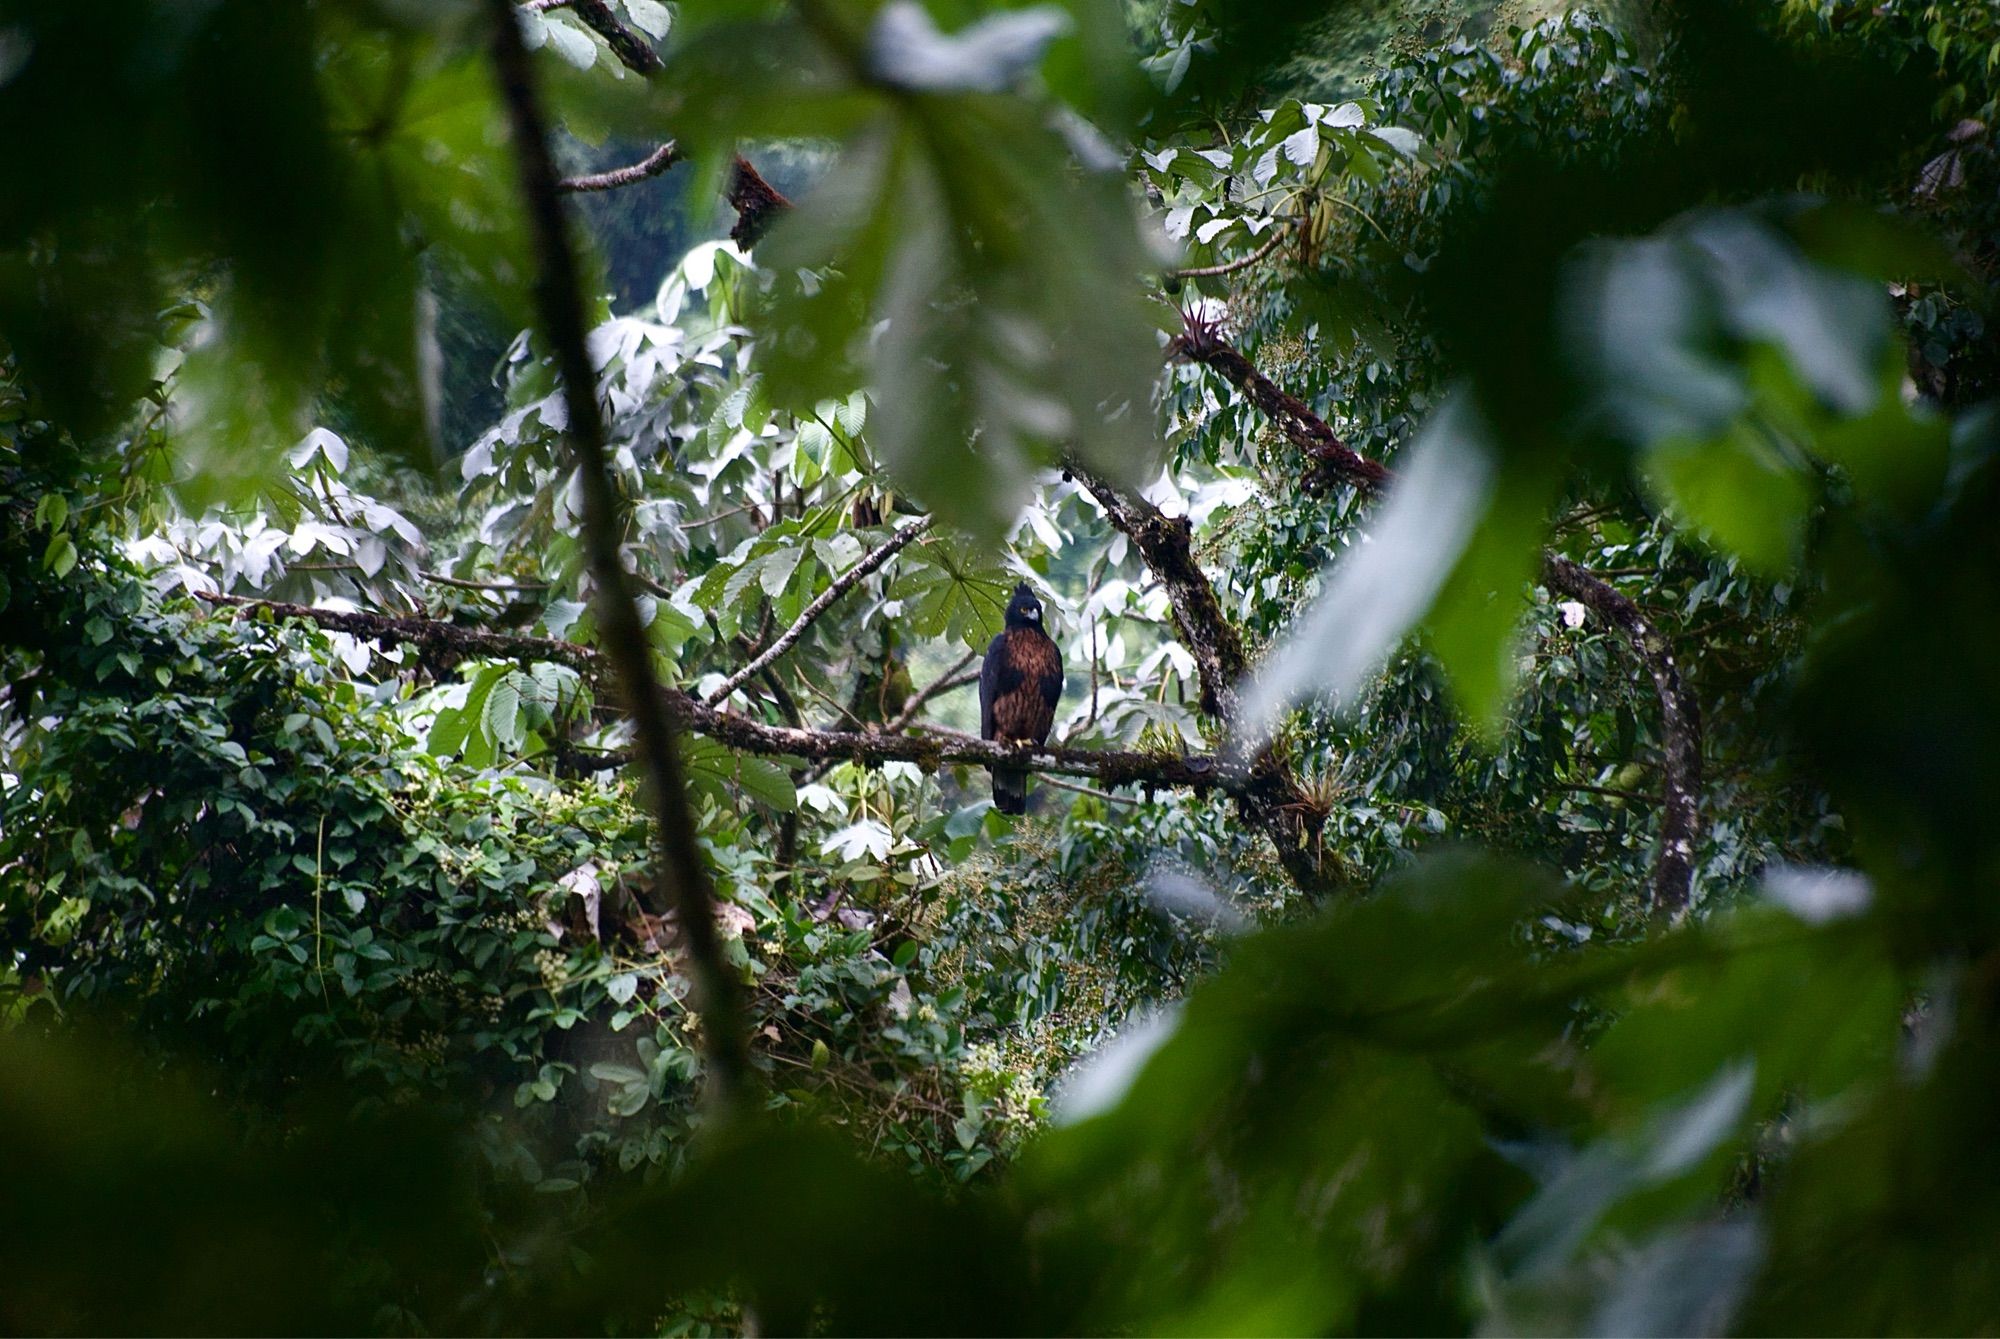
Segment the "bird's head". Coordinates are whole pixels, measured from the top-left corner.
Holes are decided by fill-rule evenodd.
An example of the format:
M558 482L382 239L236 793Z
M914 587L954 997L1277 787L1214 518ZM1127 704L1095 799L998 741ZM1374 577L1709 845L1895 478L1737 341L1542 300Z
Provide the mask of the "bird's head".
M1016 587L1006 611L1005 618L1006 625L1011 628L1031 627L1041 629L1043 610L1039 599L1029 585L1020 582Z

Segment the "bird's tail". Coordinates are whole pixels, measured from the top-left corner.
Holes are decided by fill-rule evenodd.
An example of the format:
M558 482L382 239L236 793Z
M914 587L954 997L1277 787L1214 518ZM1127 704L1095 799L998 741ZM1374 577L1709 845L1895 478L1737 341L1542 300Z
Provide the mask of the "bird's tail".
M991 768L994 807L1002 813L1014 815L1025 814L1027 775L1026 770L1007 768Z

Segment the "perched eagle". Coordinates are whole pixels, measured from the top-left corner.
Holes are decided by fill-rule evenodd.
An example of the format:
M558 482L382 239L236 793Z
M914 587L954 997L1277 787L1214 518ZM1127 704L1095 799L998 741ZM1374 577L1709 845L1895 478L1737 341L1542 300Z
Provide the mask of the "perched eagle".
M988 646L980 678L981 738L1006 743L1045 743L1053 723L1055 709L1065 681L1061 651L1042 628L1042 606L1028 584L1018 584L1005 614L1005 627ZM995 807L1004 813L1019 814L1026 812L1026 769L994 767L990 769Z

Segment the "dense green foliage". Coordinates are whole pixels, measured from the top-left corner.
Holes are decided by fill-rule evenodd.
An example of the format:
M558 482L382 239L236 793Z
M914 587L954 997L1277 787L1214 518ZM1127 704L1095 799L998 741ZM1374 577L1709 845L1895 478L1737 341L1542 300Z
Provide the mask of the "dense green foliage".
M0 1194L20 1230L0 1309L6 1330L1517 1331L1976 1331L2000 1314L1993 1266L2000 777L2000 372L1989 306L2000 271L2000 28L1976 5L1685 1L1605 14L1189 2L1131 8L624 0L519 14L573 170L605 170L671 137L691 158L589 206L605 301L590 339L628 566L659 677L734 722L680 740L727 969L746 988L756 1111L709 1102L699 961L660 895L652 815L605 655L555 351L521 328L544 260L530 247L481 5L19 2L0 6L0 134L21 148L0 237ZM1202 760L1221 790L1038 773L1027 817L994 813L979 768L869 751L913 730L942 746L976 720L961 677L1020 579L1039 591L1068 668L1060 742ZM1186 582L1104 498L1141 494L1188 522L1186 554L1252 672L1223 684ZM1687 731L1663 710L1663 662L1697 703L1698 825L1679 903L1659 891ZM739 146L796 201L752 249L707 205ZM1266 744L1326 878L1309 882L1228 770ZM1395 475L1381 492L1310 456L1308 420ZM1569 559L1647 620L1641 637L1548 578ZM592 13L655 42L664 71L622 63ZM852 731L857 742L814 762L783 729Z

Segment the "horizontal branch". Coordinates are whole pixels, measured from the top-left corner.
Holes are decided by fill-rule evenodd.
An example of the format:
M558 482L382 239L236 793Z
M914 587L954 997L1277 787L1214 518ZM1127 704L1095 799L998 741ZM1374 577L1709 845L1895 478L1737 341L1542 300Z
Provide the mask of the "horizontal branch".
M407 644L429 651L500 660L544 661L563 664L591 677L604 677L610 672L593 650L564 640L494 632L427 617L401 617L357 611L338 611L284 602L203 592L198 597L203 602L245 613L265 611L276 617L310 622L328 630L378 642L385 647Z
M937 696L979 681L980 671L963 672L977 657L977 652L967 651L953 666L908 699L903 708L895 717L879 726L869 726L870 731L893 735L907 729L926 705ZM832 763L822 762L807 770L800 779L806 782L818 781L832 768Z
M1095 779L1107 785L1240 791L1255 787L1260 780L1252 771L1209 756L1156 751L1014 746L961 735L898 735L872 731L835 731L770 725L709 704L677 687L661 687L667 713L677 726L747 754L834 763L850 760L870 767L901 760L929 769L955 764L996 765ZM610 668L593 649L554 639L488 632L436 619L329 610L279 602L209 595L203 601L239 612L259 610L389 645L408 644L428 649L496 659L544 660L567 665L595 680L609 680ZM622 766L629 760L624 753L593 755L589 766L602 769Z
M706 697L708 704L719 703L791 649L818 618L840 598L911 542L930 528L933 519L927 516L901 529L866 555L851 569L834 580L765 651L740 669Z
M558 188L567 193L585 193L612 190L664 174L687 156L674 140L662 144L645 158L634 164L597 173L562 178Z
M998 766L1097 779L1105 784L1238 791L1255 784L1251 772L1208 755L1052 746L1015 746L953 732L897 736L873 731L828 731L769 725L702 703L684 693L669 689L670 708L685 728L745 753L826 762L852 761L869 767L892 761L907 761L928 769L950 764Z

